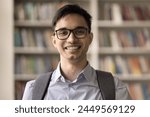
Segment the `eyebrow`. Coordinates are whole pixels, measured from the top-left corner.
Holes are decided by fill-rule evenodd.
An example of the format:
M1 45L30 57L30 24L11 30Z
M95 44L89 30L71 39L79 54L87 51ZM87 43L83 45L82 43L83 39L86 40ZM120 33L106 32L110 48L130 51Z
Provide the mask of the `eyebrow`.
M78 26L76 27L72 29L71 29L64 27L60 28L54 31L61 30L69 30L67 29L71 30L79 28L85 28L89 29L87 27L83 26Z

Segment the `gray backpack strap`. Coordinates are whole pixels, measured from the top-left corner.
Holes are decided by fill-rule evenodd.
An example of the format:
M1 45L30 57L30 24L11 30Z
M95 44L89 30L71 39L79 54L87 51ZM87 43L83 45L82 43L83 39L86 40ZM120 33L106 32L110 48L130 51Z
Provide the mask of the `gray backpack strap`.
M111 73L102 71L96 70L98 83L102 96L102 99L107 100L115 100L115 88L114 79ZM47 91L48 87L49 86L52 74L52 72L50 72L39 76L38 79L35 80L35 84L34 85L32 99L35 100L43 100Z
M98 83L101 93L102 97L102 99L107 100L115 100L115 87L113 75L111 73L102 71L96 70Z
M38 77L35 81L34 88L33 89L32 100L43 100L46 94L48 87L50 83L52 72L48 72L48 73L43 74Z

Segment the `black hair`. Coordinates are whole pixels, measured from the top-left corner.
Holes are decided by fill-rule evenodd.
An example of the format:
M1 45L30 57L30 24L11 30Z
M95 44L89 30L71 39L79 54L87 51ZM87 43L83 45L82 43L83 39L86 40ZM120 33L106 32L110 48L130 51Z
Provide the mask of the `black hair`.
M60 19L65 16L69 14L77 14L83 16L83 17L85 20L88 26L89 30L90 33L91 29L91 20L92 18L90 14L85 10L79 6L75 4L68 4L64 6L59 9L58 10L55 15L52 21L52 28L54 29L59 19Z

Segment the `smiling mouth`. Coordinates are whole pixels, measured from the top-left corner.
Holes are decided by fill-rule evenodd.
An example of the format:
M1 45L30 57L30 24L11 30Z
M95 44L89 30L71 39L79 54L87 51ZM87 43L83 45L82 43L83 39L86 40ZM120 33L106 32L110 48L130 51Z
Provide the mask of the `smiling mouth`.
M67 50L78 50L82 47L80 46L68 46L64 48Z

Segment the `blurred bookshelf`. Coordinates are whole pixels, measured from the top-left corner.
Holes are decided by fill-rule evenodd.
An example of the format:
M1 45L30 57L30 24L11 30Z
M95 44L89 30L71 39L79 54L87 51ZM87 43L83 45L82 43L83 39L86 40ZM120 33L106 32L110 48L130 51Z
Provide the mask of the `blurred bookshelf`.
M59 55L51 43L51 36L52 32L51 27L51 20L55 13L56 9L67 3L74 3L78 4L90 12L93 18L92 30L94 34L94 38L92 44L88 53L88 57L89 61L94 68L109 71L115 75L128 84L130 92L134 100L135 99L150 99L150 6L150 0L84 0L43 0L14 0L14 41L14 63L15 95L15 99L21 99L23 93L24 87L26 82L33 79L38 75L45 72L49 71L55 68L59 60Z
M98 14L98 19L97 23L98 27L97 26L98 32L98 38L99 48L98 52L99 56L99 68L105 70L109 71L116 75L117 76L122 80L128 84L130 93L133 99L150 99L150 89L149 91L150 83L150 14L149 16L150 10L150 0L97 0L99 6L97 11L101 11Z

